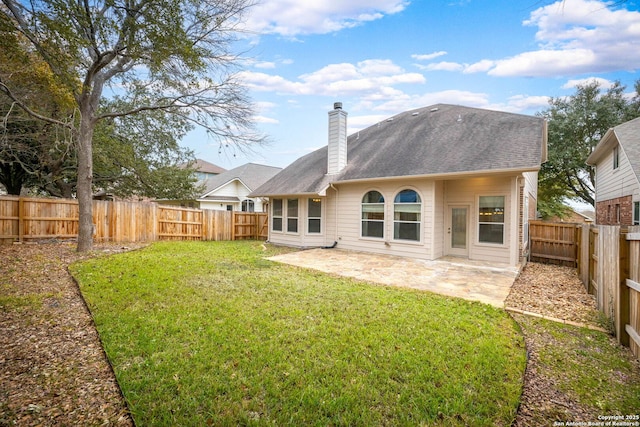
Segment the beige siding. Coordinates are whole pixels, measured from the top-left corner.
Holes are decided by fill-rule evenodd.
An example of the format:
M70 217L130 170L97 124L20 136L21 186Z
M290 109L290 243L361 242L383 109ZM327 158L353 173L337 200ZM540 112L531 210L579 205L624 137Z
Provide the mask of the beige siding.
M597 164L596 171L596 201L601 201L632 195L635 201L640 200L640 186L637 179L632 169L629 161L622 148L620 148L619 155L619 167L613 170L613 149Z
M491 178L475 178L445 182L445 204L466 204L470 206L469 249L469 259L516 264L511 253L511 249L513 242L513 232L517 242L517 229L513 230L513 223L512 219L514 197L517 201L515 181L515 177L495 177ZM505 218L504 245L480 243L478 237L478 201L480 196L505 196Z
M338 247L345 249L427 259L433 259L433 229L432 225L434 217L434 181L424 179L413 181L409 184L393 181L373 183L343 184L338 187L338 198L339 202L338 215ZM393 239L393 201L397 193L405 189L411 189L417 191L421 198L422 204L421 209L421 242L397 241ZM380 239L361 237L361 203L363 195L372 190L379 191L385 198L385 221L384 238Z
M445 243L448 206L452 204L469 206L469 259L516 264L518 261L518 185L517 175L508 176L441 181L426 179L415 179L406 183L391 180L368 183L356 183L340 184L336 190L329 188L323 201L323 215L322 234L312 235L306 232L307 197L299 197L299 221L297 233L279 232L270 231L269 240L277 244L306 247L328 246L337 240L338 248L431 260L444 256L447 251ZM395 196L404 189L413 189L421 196L421 242L397 241L393 239L393 216ZM504 245L478 243L478 198L484 196L499 195L505 196ZM361 202L364 195L371 190L379 191L385 198L385 237L381 239L361 237ZM283 228L286 229L286 214L283 219ZM284 201L289 197L283 196Z

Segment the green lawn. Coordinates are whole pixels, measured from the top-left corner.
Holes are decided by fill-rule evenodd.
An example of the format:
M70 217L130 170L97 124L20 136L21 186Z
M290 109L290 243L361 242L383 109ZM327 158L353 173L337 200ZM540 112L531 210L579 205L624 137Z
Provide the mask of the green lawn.
M169 242L155 244L142 250L85 261L71 267L94 316L102 341L137 425L230 425L456 425L510 425L516 414L522 386L526 357L523 339L516 324L504 311L481 304L415 291L368 284L271 262L263 258L282 250L254 242Z

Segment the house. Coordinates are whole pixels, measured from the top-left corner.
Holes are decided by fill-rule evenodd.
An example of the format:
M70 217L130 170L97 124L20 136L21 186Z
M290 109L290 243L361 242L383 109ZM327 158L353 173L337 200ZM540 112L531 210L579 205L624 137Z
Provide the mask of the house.
M204 209L236 211L253 212L262 212L265 207L263 198L254 198L248 196L251 191L259 187L283 169L281 168L252 163L248 163L243 165L221 173L208 179L204 183L205 189L201 196L196 199L199 208Z
M586 164L595 167L595 180L596 224L603 225L640 225L640 118L636 118L608 130L587 159Z
M518 265L528 248L528 219L535 219L537 192L537 174L546 157L547 127L543 118L442 104L401 113L347 137L347 113L339 102L328 114L328 145L297 160L253 192L250 197L270 197L270 220L269 239L272 243L300 247L336 246L346 249L432 260L445 256L453 256Z

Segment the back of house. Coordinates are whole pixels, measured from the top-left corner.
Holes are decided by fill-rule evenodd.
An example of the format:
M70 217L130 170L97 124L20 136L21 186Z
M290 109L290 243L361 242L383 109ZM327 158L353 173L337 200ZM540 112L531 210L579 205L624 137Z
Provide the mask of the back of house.
M328 114L328 145L297 160L254 191L251 196L270 197L270 221L269 240L274 243L299 247L336 246L345 249L433 260L447 255L517 265L528 248L528 218L535 218L537 194L537 176L541 163L546 160L546 123L542 118L445 104L440 104L401 113L346 137L348 115L337 102Z

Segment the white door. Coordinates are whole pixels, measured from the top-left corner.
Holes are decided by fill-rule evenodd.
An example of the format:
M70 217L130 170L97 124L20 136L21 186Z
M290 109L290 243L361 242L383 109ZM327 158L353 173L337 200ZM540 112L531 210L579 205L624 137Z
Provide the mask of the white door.
M468 230L469 206L449 205L448 209L447 228L445 237L447 250L447 254L457 256L468 257Z

